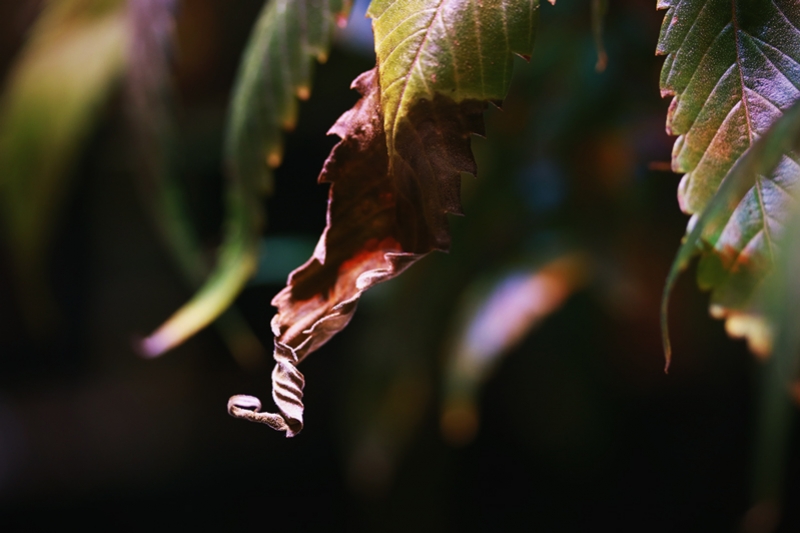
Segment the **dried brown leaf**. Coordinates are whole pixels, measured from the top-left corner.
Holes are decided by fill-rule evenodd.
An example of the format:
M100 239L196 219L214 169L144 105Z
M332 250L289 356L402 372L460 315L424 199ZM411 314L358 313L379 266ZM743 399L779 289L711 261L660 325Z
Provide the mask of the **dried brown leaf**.
M330 183L327 224L313 255L305 264L290 274L287 285L272 301L279 311L272 320L276 366L273 372L273 397L282 415L258 412L261 405L249 397L239 397L228 405L233 416L264 422L293 436L303 428L302 391L305 379L295 366L346 326L352 317L362 292L374 285L393 278L432 250L448 250L450 242L447 214L461 214L460 183L462 171L475 174L476 168L470 149L471 134L483 132L482 114L486 103L470 100L458 103L438 94L431 100L419 100L398 125L393 158L388 156L377 68L357 77L352 86L364 96L329 130L343 139L333 149L319 177L319 183Z

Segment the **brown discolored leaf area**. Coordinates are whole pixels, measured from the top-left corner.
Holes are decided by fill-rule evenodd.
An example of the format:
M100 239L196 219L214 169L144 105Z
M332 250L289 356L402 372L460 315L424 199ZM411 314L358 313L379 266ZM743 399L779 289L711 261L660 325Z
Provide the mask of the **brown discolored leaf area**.
M375 284L391 279L432 250L448 250L450 242L447 214L461 214L460 185L462 171L475 174L476 168L470 147L471 133L483 133L482 113L486 104L478 101L457 102L437 94L433 100L420 100L402 120L397 131L395 156L389 158L383 124L377 68L358 76L353 85L363 96L352 109L343 115L329 131L343 138L333 149L319 177L319 183L331 183L326 227L312 257L289 276L287 285L272 301L279 311L272 320L276 366L273 372L273 397L282 415L256 412L261 406L252 400L231 401L229 411L235 416L266 423L293 436L303 428L302 390L305 380L295 366L346 326L352 317L362 292Z

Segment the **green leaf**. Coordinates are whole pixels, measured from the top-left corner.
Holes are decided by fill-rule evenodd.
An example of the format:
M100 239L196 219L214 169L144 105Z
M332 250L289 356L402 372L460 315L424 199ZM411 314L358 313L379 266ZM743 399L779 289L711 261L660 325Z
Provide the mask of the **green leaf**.
M795 154L800 148L800 101L785 112L765 134L756 141L736 162L703 212L694 223L689 233L684 239L669 274L662 302L662 326L667 363L669 367L671 351L667 326L667 310L669 295L681 271L687 267L700 246L704 246L704 253L714 255L714 250L707 243L720 240L720 235L732 225L731 212L741 209L742 204L753 191L754 186L767 175L774 175L787 166L794 169L796 180L797 164L785 154ZM752 330L748 332L752 348L764 343L769 344L770 333L764 331L767 327L759 317L764 313L764 296L761 289L770 270L738 270L733 272L726 282L735 276L744 274L754 280L746 291L749 301L746 311L754 316L748 323ZM779 213L784 219L788 219L798 202L790 195ZM776 239L784 228L776 228ZM742 313L736 313L734 317L741 318ZM726 290L730 285L721 284ZM757 352L769 350L756 349Z
M68 189L68 179L82 143L90 133L93 122L124 65L124 52L127 34L125 2L121 0L54 0L47 4L32 30L31 36L12 68L0 104L0 206L18 279L21 300L30 325L53 318L53 303L46 289L46 256Z
M800 5L790 0L759 0L732 3L726 0L672 0L659 3L658 8L668 8L662 27L657 53L667 55L661 74L662 95L674 95L667 118L667 130L678 137L673 150L673 171L686 173L680 183L678 197L682 210L691 215L690 230L711 201L722 182L746 151L800 96ZM711 290L711 312L718 318L728 317L728 331L756 340L756 330L734 317L753 305L755 291L774 261L776 236L784 225L799 171L795 158L786 157L772 171L759 174L737 204L718 205L713 230L701 228L699 244L689 235L672 271L685 267L685 256L702 246L702 256L698 270L698 283L702 288Z
M131 131L136 176L143 203L174 263L191 289L195 290L202 285L210 270L210 265L189 215L182 188L176 179L177 171L174 159L176 136L170 104L174 96L170 80L171 58L173 54L174 20L177 0L139 0L128 5L130 36L127 48L127 65L125 79L125 106ZM233 306L217 318L214 324L232 355L240 365L246 368L255 368L265 363L266 355L262 345L241 314Z
M335 22L343 20L350 3L345 0L272 0L265 4L248 43L238 74L228 118L225 141L225 169L228 180L226 187L226 216L223 241L219 249L217 265L202 288L162 326L142 343L142 351L149 356L156 356L179 344L215 319L230 305L256 270L259 240L264 218L260 199L272 186L272 169L280 164L283 151L282 130L293 128L297 117L297 99L307 99L310 95L313 60L326 61Z
M380 81L384 123L390 157L394 157L397 130L415 104L421 100L433 100L435 94L446 96L457 102L472 100L497 102L505 98L511 79L513 67L513 53L528 58L532 50L539 10L539 0L373 0L367 13L372 18Z

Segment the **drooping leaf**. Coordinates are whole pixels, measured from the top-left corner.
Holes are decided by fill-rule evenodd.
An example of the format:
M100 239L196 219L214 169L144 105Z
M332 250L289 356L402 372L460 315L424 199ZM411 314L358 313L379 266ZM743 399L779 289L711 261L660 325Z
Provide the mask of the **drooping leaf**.
M111 87L123 68L126 37L126 9L123 0L54 0L47 3L9 75L0 104L0 207L18 280L20 300L32 326L41 320L47 321L54 313L52 301L46 289L46 257L68 188L68 179L82 143L91 132L92 124Z
M273 319L276 367L273 373L273 398L281 414L257 412L262 405L253 397L237 396L228 405L232 415L266 423L292 437L303 428L303 377L295 366L349 323L362 292L375 284L391 279L432 250L447 250L450 243L447 214L460 214L460 174L477 172L470 148L470 135L483 132L482 113L488 101L500 101L505 95L511 77L513 54L528 55L531 51L539 2L514 0L478 2L431 1L378 1L369 6L376 38L377 67L359 77L353 84L364 97L330 129L343 140L334 148L321 173L319 181L331 183L327 224L311 260L291 274L286 288L272 300L279 311Z
M201 289L163 325L142 343L142 352L154 357L175 346L211 322L229 306L256 270L259 239L264 217L261 205L262 196L271 189L272 169L280 165L283 151L282 140L283 130L294 128L298 112L297 99L306 100L310 95L313 60L326 61L334 25L338 20L342 24L350 3L346 0L271 0L265 4L245 50L233 94L225 136L226 216L223 241L218 252L217 265Z
M441 428L444 438L452 444L460 445L469 442L475 435L479 422L477 398L480 388L497 365L501 357L522 340L527 333L560 307L576 291L582 288L588 280L590 265L585 254L573 253L555 259L540 267L533 269L517 270L490 284L483 281L476 282L466 292L459 306L462 311L454 327L453 338L448 349L444 374L445 386L441 420Z
M800 5L790 0L755 0L746 2L717 0L671 0L659 2L658 7L667 9L656 53L667 55L661 74L662 95L674 95L667 118L667 131L679 136L674 146L672 166L674 171L684 173L677 195L682 209L693 216L689 230L708 206L723 180L747 150L800 96ZM800 170L794 157L784 157L774 170L755 176L752 185L738 204L719 203L714 231L702 229L702 255L698 271L699 286L711 290L711 312L718 318L728 317L727 329L755 340L760 329L742 319L742 314L753 304L754 292L774 260L776 235L780 233ZM686 254L698 250L691 248L680 252L675 268L681 268ZM690 236L687 246L695 247L698 243Z

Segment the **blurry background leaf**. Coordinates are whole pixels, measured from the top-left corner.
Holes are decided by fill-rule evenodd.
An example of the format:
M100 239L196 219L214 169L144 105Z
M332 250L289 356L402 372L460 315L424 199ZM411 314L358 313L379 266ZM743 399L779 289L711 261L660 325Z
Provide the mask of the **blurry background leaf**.
M174 13L177 7L177 0L139 0L128 3L130 34L127 53L126 86L127 110L135 147L132 162L137 171L137 180L144 204L175 263L192 290L199 289L211 269L190 217L181 185L175 176L180 167L173 161L175 152L175 127L172 119L174 98L171 80L174 32ZM220 315L215 324L235 359L245 368L253 368L265 363L265 351L240 313L232 307Z
M683 211L693 215L689 228L708 205L726 175L745 151L800 95L800 68L800 8L797 2L786 0L763 0L732 4L724 0L670 0L659 3L660 8L667 8L656 53L667 55L661 74L662 95L674 95L667 118L668 131L679 136L673 150L672 168L676 172L685 172L679 187L679 201ZM797 185L799 168L794 158L787 157L770 173L756 176L754 184L737 206L726 206L725 222L712 234L704 234L702 256L698 269L698 282L701 288L711 289L711 312L717 318L728 318L728 330L756 341L759 329L737 314L752 305L753 293L774 260L777 238L787 218L791 192Z
M785 486L787 475L790 471L789 452L792 441L793 418L796 413L792 392L797 380L800 358L800 278L797 274L800 270L800 210L796 204L792 210L785 230L781 236L774 269L765 280L762 292L766 318L774 341L773 354L760 370L760 390L759 420L756 437L754 457L752 507L745 517L746 525L750 531L773 531L778 525L786 503ZM790 133L790 140L794 150L800 149L800 126ZM796 111L798 105L783 117Z
M31 327L41 327L54 319L54 304L48 291L47 252L68 191L68 179L83 142L92 130L93 121L123 67L127 35L125 2L121 0L53 0L48 2L32 30L28 41L9 74L0 105L0 207L18 282L18 298Z
M334 27L337 22L344 24L349 2L340 0L273 0L266 3L252 33L241 63L230 106L225 141L225 170L228 178L225 194L226 216L223 239L218 254L216 266L196 295L154 333L142 342L142 349L148 356L156 356L178 344L212 321L229 306L256 270L258 255L258 243L264 220L261 197L272 189L272 169L280 165L283 155L283 130L293 129L297 119L297 99L305 100L310 96L313 59L324 62L327 58Z
M478 396L482 385L497 365L501 357L522 340L525 335L561 306L567 298L587 284L590 268L589 259L582 253L565 254L537 268L511 272L490 283L485 280L474 282L463 295L459 304L445 362L441 429L444 439L455 445L463 445L472 440L477 432L479 421Z

